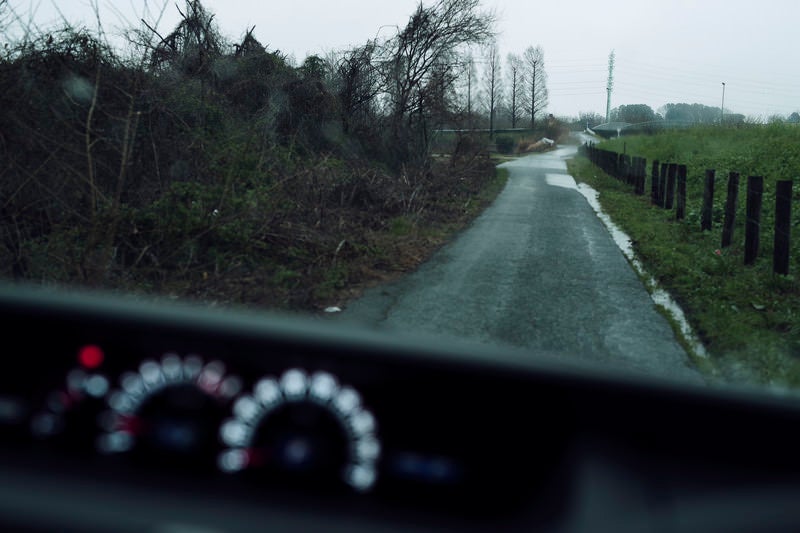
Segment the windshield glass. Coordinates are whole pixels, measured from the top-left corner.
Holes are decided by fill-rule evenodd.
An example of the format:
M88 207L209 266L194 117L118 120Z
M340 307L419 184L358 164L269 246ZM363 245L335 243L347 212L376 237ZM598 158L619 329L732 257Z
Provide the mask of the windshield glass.
M796 278L800 249L790 234L799 226L800 75L789 64L799 8L795 2L533 2L510 0L363 1L284 3L232 0L127 3L0 0L0 99L0 277L11 282L108 290L227 307L244 306L366 325L393 335L420 335L520 349L528 354L695 383L744 384L783 389L800 385L800 289Z

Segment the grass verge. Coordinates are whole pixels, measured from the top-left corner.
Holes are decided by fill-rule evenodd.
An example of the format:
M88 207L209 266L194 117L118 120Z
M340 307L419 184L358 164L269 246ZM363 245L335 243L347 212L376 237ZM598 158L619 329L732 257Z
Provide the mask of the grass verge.
M335 265L336 269L347 273L335 287L318 285L314 292L314 307L321 308L330 305L340 305L348 300L358 297L366 288L389 281L414 270L457 233L466 227L492 203L505 186L508 178L508 170L486 165L478 185L470 190L462 189L460 194L445 195L431 199L424 213L402 215L391 219L379 229L367 232L360 236L361 243L357 248L357 253L347 255Z
M678 223L673 212L651 206L648 197L636 197L628 186L604 174L583 157L577 157L568 163L571 174L599 191L602 208L630 237L635 251L646 269L675 299L685 311L688 321L710 354L710 358L702 370L726 382L767 384L779 387L800 387L800 285L796 276L779 276L772 273L771 257L765 253L753 268L743 266L743 245L736 245L721 251L719 223L712 232L700 232L698 222L691 218ZM656 155L664 160L674 160L691 166L692 156L701 154L708 159L708 152L696 149L699 143L682 140L688 150L673 150L672 154L655 154L639 147L648 144L658 146L658 136L640 140L626 138L627 153L652 158ZM706 159L694 166L724 167L726 162ZM668 138L661 140L675 147L676 143Z

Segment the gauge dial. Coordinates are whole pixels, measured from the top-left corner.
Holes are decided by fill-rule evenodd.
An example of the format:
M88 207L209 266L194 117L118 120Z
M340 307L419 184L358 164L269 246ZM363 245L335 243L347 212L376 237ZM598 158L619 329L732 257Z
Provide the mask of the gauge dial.
M41 409L31 417L30 430L35 437L42 439L63 438L81 449L97 436L96 417L103 408L103 402L110 387L110 380L102 369L104 354L101 348L95 345L85 345L78 350L77 359L78 365L69 370L62 385L48 394Z
M326 482L335 481L344 483L359 491L369 491L377 481L377 463L380 457L381 448L376 431L376 421L372 413L363 406L360 395L352 387L340 384L331 373L317 372L310 375L299 369L289 369L279 377L265 377L256 383L252 392L237 399L233 406L233 415L220 426L220 438L227 447L218 457L218 467L225 472L232 473L247 470L261 470L278 477Z
M163 456L172 461L195 461L198 456L209 457L212 463L218 448L215 437L218 426L229 408L229 402L242 390L241 378L226 374L225 366L219 361L204 362L200 357L192 355L183 358L170 352L159 361L149 360L142 362L137 371L124 373L120 379L120 387L108 395L108 410L100 416L104 432L98 440L97 447L103 453L120 453L145 450L148 457Z

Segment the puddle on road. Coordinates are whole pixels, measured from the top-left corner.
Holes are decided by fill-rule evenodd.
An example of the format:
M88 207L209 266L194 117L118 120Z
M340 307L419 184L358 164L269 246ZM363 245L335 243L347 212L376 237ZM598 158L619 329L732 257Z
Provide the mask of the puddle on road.
M553 186L570 189L577 189L577 185L573 177L567 174L552 174L548 173L545 177L548 185Z
M666 309L679 326L682 334L696 355L703 357L709 356L704 347L697 339L689 324L683 311L667 292L659 287L655 279L647 273L642 264L635 255L629 236L620 229L602 209L598 199L599 193L591 187L585 184L579 184L575 187L587 200L607 229L615 242L640 276L646 281L651 298L656 304Z

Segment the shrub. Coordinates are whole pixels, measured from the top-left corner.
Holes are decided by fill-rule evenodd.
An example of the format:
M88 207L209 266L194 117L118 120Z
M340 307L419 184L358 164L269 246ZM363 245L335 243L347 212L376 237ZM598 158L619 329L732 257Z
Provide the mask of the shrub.
M499 153L504 154L510 154L514 151L515 145L515 141L513 137L508 135L501 135L496 138L496 146Z

